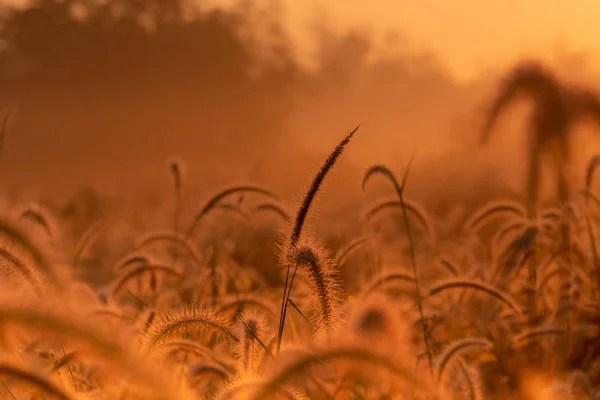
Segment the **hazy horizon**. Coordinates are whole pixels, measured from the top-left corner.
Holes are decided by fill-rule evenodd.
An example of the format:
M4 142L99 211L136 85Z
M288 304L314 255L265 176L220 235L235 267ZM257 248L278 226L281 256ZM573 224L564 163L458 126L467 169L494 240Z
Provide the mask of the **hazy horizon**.
M391 32L401 44L417 51L432 52L455 78L462 81L474 79L491 70L501 70L523 57L534 57L550 60L566 51L584 55L590 64L597 68L600 61L600 44L594 39L600 35L600 26L594 20L595 13L600 11L600 3L590 0L580 0L576 4L535 0L525 2L514 0L492 3L479 2L475 0L459 0L449 3L443 0L430 0L418 2L387 0L329 2L322 0L311 0L301 1L283 0L286 25L293 37L300 56L305 62L313 50L310 28L319 17L325 19L330 29L341 32L357 29L369 32L380 42L384 42ZM207 6L226 7L240 0L211 0L197 2ZM25 5L29 0L1 0L0 3ZM268 4L270 0L260 0L255 4Z
M595 56L589 51L581 55L580 50L589 47L588 36L573 37L573 25L551 23L560 7L548 8L538 16L547 25L529 26L527 22L537 8L524 5L519 16L512 14L518 3L510 1L497 9L473 6L465 0L449 11L434 1L419 3L392 23L395 13L381 11L392 3L375 0L359 10L359 2L349 2L345 10L314 1L302 9L286 4L284 23L293 33L291 51L306 51L309 42L323 46L320 61L332 63L328 71L301 71L299 77L269 82L258 99L250 86L242 97L227 85L228 75L204 79L200 70L197 83L151 75L148 83L130 90L128 80L85 84L71 83L67 91L58 82L46 87L32 82L26 90L14 89L17 97L4 99L10 103L21 97L19 114L5 144L0 171L4 184L18 192L38 187L43 192L72 189L81 186L139 189L165 186L164 163L174 155L188 161L191 184L212 187L234 180L257 180L287 193L298 193L323 158L347 131L361 124L361 128L334 181L356 190L355 182L370 164L386 163L396 170L402 169L411 153L417 149L416 180L427 179L429 184L415 189L424 198L441 190L458 192L477 181L488 170L514 190L519 192L524 164L521 143L526 115L513 108L516 118L507 118L509 135L498 133L491 149L476 148L474 139L480 118L498 77L522 57L539 59L587 84L595 83ZM376 35L396 29L395 56L366 65L369 52L382 50ZM579 170L594 150L586 133L575 146ZM353 27L364 26L373 35L346 35ZM502 23L514 23L514 29L501 29L491 16L506 17ZM552 47L562 31L565 44L561 52ZM206 55L219 55L205 36ZM302 27L312 26L313 39L301 36ZM272 106L281 118L275 122L268 121ZM97 69L81 72L92 77L103 67L92 64ZM185 64L186 54L180 54L176 62ZM473 29L481 29L481 34L474 36ZM216 71L223 70L216 60ZM169 59L160 59L168 67Z

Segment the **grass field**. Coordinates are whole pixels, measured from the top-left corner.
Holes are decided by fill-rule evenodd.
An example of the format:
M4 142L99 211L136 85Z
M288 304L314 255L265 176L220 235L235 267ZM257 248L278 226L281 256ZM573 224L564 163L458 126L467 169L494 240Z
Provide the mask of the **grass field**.
M569 127L580 118L600 116L600 103L592 91L565 86L537 64L522 64L508 74L489 110L488 135L501 111L517 94L524 93L533 100L529 176L523 202L503 197L484 204L464 218L442 220L405 194L405 187L410 186L412 158L406 160L404 171L394 171L384 165L373 165L355 180L367 195L376 182L388 186L391 197L379 198L360 215L360 225L351 232L324 237L306 225L313 221L313 203L343 153L364 130L359 127L349 132L323 161L295 207L285 204L272 189L247 182L205 194L202 206L189 211L184 160L167 161L173 206L147 212L150 220L158 213L166 224L155 230L115 212L93 221L79 221L77 226L43 203L8 203L0 223L0 256L2 272L0 299L0 395L6 399L139 399L156 400L231 399L594 399L600 397L600 306L600 263L595 235L600 223L600 201L594 194L594 173L600 158L590 159L584 187L576 187L567 177ZM557 145L556 182L560 199L553 208L538 205L538 159Z

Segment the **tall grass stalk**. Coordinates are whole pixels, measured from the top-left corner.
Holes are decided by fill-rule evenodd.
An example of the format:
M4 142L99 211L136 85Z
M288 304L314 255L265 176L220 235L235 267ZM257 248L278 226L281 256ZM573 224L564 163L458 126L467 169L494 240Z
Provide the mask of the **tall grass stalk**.
M319 189L327 174L333 167L335 163L359 127L358 125L342 140L324 162L314 179L297 213L294 225L289 239L284 249L284 253L291 251L295 248L299 240L305 220L311 205ZM291 265L286 262L287 267L281 306L279 326L277 335L276 346L277 353L279 353L284 330L287 307L293 285L295 274L291 275Z

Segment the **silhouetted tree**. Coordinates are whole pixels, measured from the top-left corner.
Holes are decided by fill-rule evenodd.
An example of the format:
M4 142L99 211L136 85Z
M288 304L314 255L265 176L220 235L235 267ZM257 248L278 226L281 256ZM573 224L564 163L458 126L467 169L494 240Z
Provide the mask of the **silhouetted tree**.
M205 11L192 7L192 1L185 0L34 0L29 8L8 10L2 14L0 37L5 44L5 50L0 55L0 79L4 84L6 93L18 98L26 109L43 104L67 108L73 105L88 104L91 111L104 103L117 109L119 104L132 109L129 117L132 122L151 114L157 120L164 113L163 123L149 123L144 135L163 125L175 130L179 125L189 131L203 131L202 140L226 142L234 137L248 153L254 135L266 136L279 134L292 108L292 95L296 66L287 48L288 40L274 15L268 18L270 36L260 43L247 39L244 32L253 29L242 12L215 10ZM7 71L14 60L27 67L18 79ZM255 19L252 24L260 25L260 20ZM133 108L141 109L136 116Z
M215 11L208 14L184 18L182 0L112 0L105 2L96 2L89 0L37 0L27 9L16 9L5 14L2 26L2 37L8 48L14 50L31 65L35 67L37 75L49 80L65 78L71 81L80 78L88 82L94 79L103 81L108 78L124 80L145 75L154 79L165 78L164 73L176 74L182 79L190 79L193 72L197 78L207 73L218 71L229 78L240 80L251 59L250 49L241 41L236 32L239 21L237 16Z

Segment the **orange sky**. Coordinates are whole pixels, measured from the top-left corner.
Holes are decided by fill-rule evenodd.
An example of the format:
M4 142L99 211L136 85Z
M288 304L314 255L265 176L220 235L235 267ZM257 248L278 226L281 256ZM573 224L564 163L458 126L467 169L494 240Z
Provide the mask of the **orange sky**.
M599 0L493 0L489 1L471 0L353 0L335 1L313 0L287 0L295 32L301 32L301 26L319 9L328 9L331 18L344 27L355 26L368 26L375 33L381 34L390 29L396 29L404 33L413 45L426 47L435 51L458 78L467 78L483 68L496 67L511 62L521 54L548 56L558 44L566 45L567 49L600 55L600 24L596 22L600 7Z
M600 12L600 2L596 0L492 0L488 1L472 0L335 0L283 0L288 8L291 26L299 42L306 46L304 27L316 13L323 14L327 9L327 19L342 29L350 27L368 27L373 33L381 35L387 30L396 29L404 33L414 46L427 48L435 51L456 77L467 78L484 68L495 68L511 62L521 54L548 56L557 44L564 44L570 49L600 55L600 24L594 22ZM211 0L217 4L226 4L237 0ZM21 3L27 0L0 0L6 2ZM595 62L600 57L591 55Z

